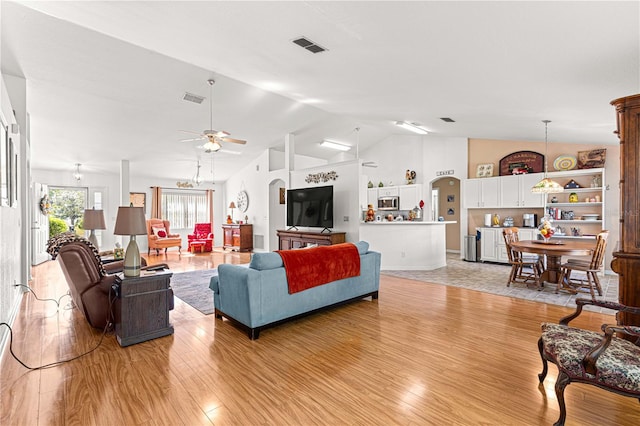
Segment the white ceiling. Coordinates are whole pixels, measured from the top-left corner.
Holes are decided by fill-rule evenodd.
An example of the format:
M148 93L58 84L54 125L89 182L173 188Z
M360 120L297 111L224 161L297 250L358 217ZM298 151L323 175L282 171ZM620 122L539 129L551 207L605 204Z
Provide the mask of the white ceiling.
M549 142L557 141L601 145L616 144L614 110L608 103L616 98L640 92L640 9L638 1L539 2L429 1L246 2L242 1L13 2L2 0L2 73L25 76L31 125L32 167L70 171L79 162L84 170L118 172L121 159L130 159L133 174L184 180L192 176L198 156L202 157L204 174L209 174L210 155L197 149L198 142L178 142L192 136L179 130L201 131L213 126L249 143L224 146L243 155L214 154L214 178L221 181L269 147L283 149L285 134L295 134L296 153L329 159L336 153L317 145L325 137L356 145L359 138L360 152L394 134L408 134L391 123L397 120L420 122L436 136L535 141L545 140L542 119L550 119ZM315 55L290 42L302 35L329 49ZM208 97L201 106L181 100L184 91ZM209 77L216 80L213 90L213 118L209 113ZM444 123L440 117L452 117L456 123Z

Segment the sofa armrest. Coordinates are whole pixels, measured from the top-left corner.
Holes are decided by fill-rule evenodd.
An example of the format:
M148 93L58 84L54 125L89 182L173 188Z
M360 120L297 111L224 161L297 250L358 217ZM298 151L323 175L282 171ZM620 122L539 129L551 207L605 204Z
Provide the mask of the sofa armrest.
M218 275L217 280L212 279L210 285L215 288L214 304L216 308L238 321L250 327L254 327L257 319L253 315L257 315L261 312L260 305L260 293L259 272L247 267L231 264L222 264L218 266Z
M167 234L167 238L176 238L180 237L180 234L172 233L171 234Z

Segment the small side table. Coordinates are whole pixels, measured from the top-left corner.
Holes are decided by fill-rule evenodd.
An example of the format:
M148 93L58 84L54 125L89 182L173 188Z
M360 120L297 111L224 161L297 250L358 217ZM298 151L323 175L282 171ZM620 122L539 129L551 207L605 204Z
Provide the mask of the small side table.
M169 320L169 310L173 308L173 292L170 286L171 271L164 270L153 273L142 271L140 277L126 277L120 274L122 281L119 285L119 293L115 305L115 334L118 342L122 347L173 334L174 329Z

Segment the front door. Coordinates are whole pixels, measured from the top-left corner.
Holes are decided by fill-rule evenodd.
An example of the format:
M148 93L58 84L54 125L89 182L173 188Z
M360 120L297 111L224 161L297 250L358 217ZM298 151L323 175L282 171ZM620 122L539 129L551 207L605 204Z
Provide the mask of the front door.
M31 201L31 218L32 216L31 231L32 240L31 249L31 265L37 265L49 259L48 253L46 251L46 245L48 240L49 230L49 225L48 216L50 203L48 205L48 187L44 184L34 183L32 188Z

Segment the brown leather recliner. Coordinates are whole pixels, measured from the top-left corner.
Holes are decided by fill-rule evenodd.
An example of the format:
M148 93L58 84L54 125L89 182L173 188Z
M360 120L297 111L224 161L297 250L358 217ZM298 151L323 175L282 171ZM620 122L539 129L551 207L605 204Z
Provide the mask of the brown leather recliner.
M119 276L109 272L121 272L123 268L123 261L119 261L103 264L97 248L88 240L73 233L63 233L49 240L47 250L53 260L57 258L69 286L71 298L91 326L101 329L114 320L113 315L116 296L111 286L120 282ZM147 261L142 257L142 264L144 269ZM168 269L166 264L153 265L153 267L163 266Z
M102 329L110 322L113 322L112 314L115 301L115 293L111 287L120 281L118 275L110 275L106 273L97 250L89 241L81 237L74 235L65 234L54 238L49 241L48 251L52 258L58 260L69 287L72 300L85 317L91 326Z

